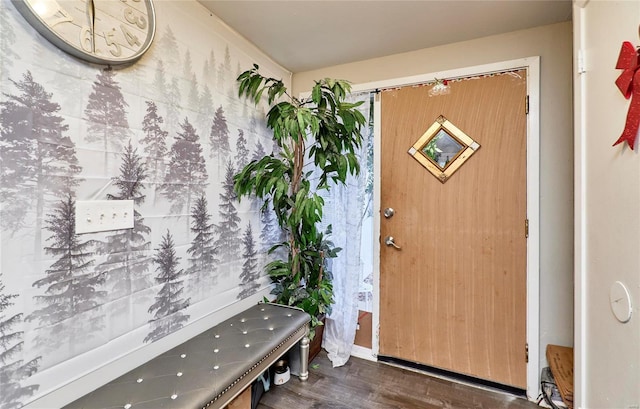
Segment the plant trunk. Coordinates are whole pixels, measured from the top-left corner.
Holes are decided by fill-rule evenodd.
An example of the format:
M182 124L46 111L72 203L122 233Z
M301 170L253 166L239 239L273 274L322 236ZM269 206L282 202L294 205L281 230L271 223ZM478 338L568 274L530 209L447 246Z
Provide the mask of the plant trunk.
M302 177L302 171L304 163L304 154L305 148L303 135L300 134L297 141L294 146L294 163L292 172L291 191L290 196L295 203L295 201L297 194L300 189L300 184ZM292 273L294 276L298 274L300 270L300 261L296 257L300 252L295 236L296 232L291 227L289 240L292 256ZM290 211L295 212L295 207Z

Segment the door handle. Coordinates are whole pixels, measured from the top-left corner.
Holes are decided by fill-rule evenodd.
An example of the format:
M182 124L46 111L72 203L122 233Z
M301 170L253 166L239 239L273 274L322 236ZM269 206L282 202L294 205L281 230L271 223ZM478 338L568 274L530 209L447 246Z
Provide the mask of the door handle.
M383 212L384 217L388 219L394 216L395 212L395 210L394 209L389 207L390 208L386 208Z
M391 236L387 236L384 241L387 246L391 246L399 250L402 248L396 244L393 237Z

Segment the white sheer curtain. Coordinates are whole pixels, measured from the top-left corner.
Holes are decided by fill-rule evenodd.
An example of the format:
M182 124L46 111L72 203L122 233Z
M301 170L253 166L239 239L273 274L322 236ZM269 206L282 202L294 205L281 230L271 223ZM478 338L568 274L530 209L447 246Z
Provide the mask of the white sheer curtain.
M322 193L325 200L323 224L332 226L333 234L329 237L335 246L342 248L337 258L331 260L330 270L333 275L333 283L335 303L330 314L326 320L322 345L326 350L334 367L344 365L349 359L355 336L358 317L360 287L363 275L363 267L372 263L365 263L362 256L364 247L372 245L373 238L367 232L367 237L363 237L363 222L370 213L370 201L371 192L368 188L372 166L367 166L369 146L372 142L370 127L366 123L362 130L363 142L358 154L361 170L358 176L349 176L346 185L334 185L329 192ZM370 114L370 93L351 94L347 102L364 101L359 109L369 123ZM369 255L367 250L364 254Z

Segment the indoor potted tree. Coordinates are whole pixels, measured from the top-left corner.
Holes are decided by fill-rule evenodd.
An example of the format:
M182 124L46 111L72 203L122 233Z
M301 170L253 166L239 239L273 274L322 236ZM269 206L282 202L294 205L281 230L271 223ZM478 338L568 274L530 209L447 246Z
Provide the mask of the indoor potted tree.
M287 239L271 248L271 253L280 248L286 249L282 257L268 264L266 269L274 284L275 302L302 308L311 315L311 338L317 325L323 325L318 317L330 313L333 300L332 277L325 260L336 256L338 251L328 239L330 227L323 232L319 227L323 214L324 201L318 191L328 190L333 183L345 183L349 174L358 174L360 169L355 152L362 142L361 129L366 120L357 108L362 102L352 103L344 101L351 89L348 81L328 79L317 80L309 97L300 99L290 96L282 80L260 76L258 65L238 76L240 97L249 97L258 105L265 91L271 107L266 116L266 121L281 152L252 161L235 176L235 190L239 198L253 194L264 201L264 207L272 205L279 225ZM305 157L308 161L305 168Z

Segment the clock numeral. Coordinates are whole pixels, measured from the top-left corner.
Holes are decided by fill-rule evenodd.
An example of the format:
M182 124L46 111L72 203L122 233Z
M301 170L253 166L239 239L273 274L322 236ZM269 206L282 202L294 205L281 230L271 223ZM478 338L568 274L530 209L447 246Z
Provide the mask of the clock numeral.
M126 21L131 24L135 24L138 28L145 30L147 26L147 22L144 16L136 16L133 9L134 8L128 7L124 10L124 16Z
M51 27L53 27L57 25L65 22L69 22L73 21L73 19L71 15L65 10L61 8L59 10L50 17L46 19L47 24Z
M128 30L128 29L125 25L121 24L120 23L120 27L123 33L125 38L131 47L135 45L140 46L141 44L138 38L135 34Z
M122 53L122 51L120 45L114 41L115 34L114 30L109 32L104 32L104 36L106 44L110 47L109 50L112 55L116 57L120 57Z
M94 52L93 47L94 42L93 41L93 35L90 28L87 26L83 26L80 32L80 44L83 50L92 53Z

